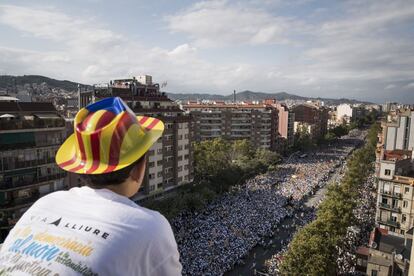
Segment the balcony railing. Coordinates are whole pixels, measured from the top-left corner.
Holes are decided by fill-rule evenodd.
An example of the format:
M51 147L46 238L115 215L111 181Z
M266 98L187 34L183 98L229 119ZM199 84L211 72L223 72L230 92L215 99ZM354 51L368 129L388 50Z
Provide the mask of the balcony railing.
M6 170L15 170L27 168L32 167L36 167L40 165L51 164L51 163L54 164L55 163L55 159L53 158L46 159L45 157L45 159L35 160L30 161L12 162L9 163L5 162L3 164L3 169ZM1 167L0 169L1 171Z
M19 198L15 198L5 204L2 204L1 207L2 209L15 208L19 208L25 205L31 204L35 201L40 198L40 194L37 192L35 193L34 193L28 197Z
M41 120L16 120L5 122L1 122L0 125L0 130L7 130L26 129L45 128L49 128L64 127L65 123L63 119L56 119L54 120L50 120L52 121L46 123L45 121Z
M394 193L390 191L381 190L380 192L383 196L384 195L392 197L401 199L402 198L402 194L400 193Z
M52 175L35 177L32 181L28 182L29 181L20 180L14 181L10 179L5 180L2 182L0 182L0 189L10 189L28 186L32 185L49 181L55 180L66 177L66 173L62 172L57 174Z
M400 223L396 221L390 220L392 219L387 219L377 218L377 220L379 223L384 224L395 227L399 228L400 227Z
M393 207L388 204L387 204L380 202L379 205L380 208L390 210L394 212L400 213L401 212L401 208L399 207Z

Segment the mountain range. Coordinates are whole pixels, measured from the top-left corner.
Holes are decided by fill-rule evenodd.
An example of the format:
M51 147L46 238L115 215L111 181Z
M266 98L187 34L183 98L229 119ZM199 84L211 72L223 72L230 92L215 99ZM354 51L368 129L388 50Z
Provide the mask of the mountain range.
M51 88L57 88L69 91L76 91L78 83L67 80L58 80L38 75L26 75L20 76L0 75L0 90L7 90L11 88L16 88L24 86L26 84L39 84L46 83ZM275 99L279 101L290 100L319 100L323 101L328 105L332 104L349 103L351 104L356 103L369 103L351 99L341 98L341 99L305 97L292 94L285 92L269 93L249 91L248 90L236 93L236 99L239 101L250 101L255 100L259 101L267 99ZM167 95L174 100L184 100L182 101L203 99L208 100L214 100L231 101L233 98L233 94L227 95L210 94L206 93L202 94L194 93L186 94L188 93L175 93L167 92ZM90 85L81 84L81 85L90 87Z
M275 99L279 101L292 100L306 101L309 100L319 100L324 102L329 105L336 105L342 103L347 103L351 104L360 103L370 104L369 102L365 102L353 99L341 98L342 99L323 98L319 98L305 97L292 94L285 92L268 93L262 92L256 92L248 90L236 93L236 101L259 101L267 99ZM174 100L181 100L185 101L190 100L194 101L203 99L208 100L214 100L229 101L233 100L233 94L228 95L206 94L199 94L169 93L167 92L169 97Z

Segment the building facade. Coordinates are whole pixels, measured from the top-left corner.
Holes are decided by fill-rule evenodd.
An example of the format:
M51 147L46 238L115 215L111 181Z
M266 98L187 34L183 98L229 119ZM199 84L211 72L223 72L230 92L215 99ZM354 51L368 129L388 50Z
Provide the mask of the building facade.
M389 117L387 121L382 123L382 131L379 136L376 154L376 172L378 180L377 195L377 222L380 227L389 231L396 235L403 235L414 226L414 164L413 160L414 132L414 125L411 119L414 112L406 110L402 112L398 112L393 116Z
M390 276L409 276L410 263L413 234L413 229L411 229L402 237L391 235L388 230L378 228L374 228L370 235L369 243L368 247L362 247L358 248L356 256L357 256L357 262L356 271L363 273L363 275Z
M51 192L67 188L65 181L66 173L55 164L55 154L65 138L65 123L51 103L29 102L0 102L0 219L1 239L4 239L8 232L27 209L39 198Z
M328 123L328 109L322 106L318 106L313 104L307 103L303 103L305 104L300 104L293 107L292 110L295 115L295 122L294 126L295 132L302 130L304 130L308 132L313 140L316 140L323 137L327 133Z
M278 102L274 100L270 101L272 102L267 101L265 102L274 106L278 111L278 130L280 141L279 146L283 152L294 145L294 130L295 114L284 104Z
M147 156L147 166L143 184L134 198L135 201L142 201L152 197L158 197L183 185L193 181L193 151L191 143L192 139L191 125L192 123L191 117L179 108L177 104L167 97L165 93L160 92L158 84L152 82L152 76L140 76L131 79L113 80L108 84L95 86L93 91L80 92L80 106L83 107L90 102L99 100L108 97L119 97L123 99L134 112L138 115L152 116L158 118L164 122L165 128L163 135L150 149Z
M247 104L243 103L188 103L183 105L183 109L187 111L193 119L194 125L194 140L197 141L221 137L228 140L235 140L246 139L250 141L253 147L274 150L278 150L278 130L279 126L278 119L278 111L274 106L260 103L255 104L251 103Z

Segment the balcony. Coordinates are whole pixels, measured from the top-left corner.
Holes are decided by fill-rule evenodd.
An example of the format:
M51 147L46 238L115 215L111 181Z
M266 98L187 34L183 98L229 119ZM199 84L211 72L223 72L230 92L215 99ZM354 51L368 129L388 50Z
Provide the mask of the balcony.
M57 174L45 176L41 176L35 177L34 178L29 184L28 181L20 180L14 181L11 179L7 179L3 181L0 185L0 189L3 190L9 189L13 189L25 187L34 186L44 182L55 180L66 177L66 173L62 172Z
M36 167L40 165L50 164L54 164L55 163L55 159L53 158L46 159L45 157L45 159L33 160L29 161L13 162L8 162L10 163L5 162L3 163L3 167L4 171L11 170L25 169L28 168L32 167Z
M377 219L378 223L383 224L394 227L398 228L400 227L400 223L396 221L390 220L392 219L387 219L385 220L381 218L377 217Z
M1 205L2 210L11 209L21 208L31 204L35 202L36 200L40 198L40 196L39 192L36 192L30 195L31 196L25 197L15 198L9 201L5 204Z
M388 204L382 203L380 201L379 206L379 208L389 210L394 212L401 213L401 208L399 207L393 207Z
M3 122L0 123L0 129L3 130L14 130L27 129L48 128L58 128L65 127L65 122L62 118L61 120L58 116L59 119L50 120L47 123L43 120L15 120L11 121Z
M400 193L394 193L390 191L386 191L382 190L380 192L381 194L386 196L395 198L402 199L402 194Z

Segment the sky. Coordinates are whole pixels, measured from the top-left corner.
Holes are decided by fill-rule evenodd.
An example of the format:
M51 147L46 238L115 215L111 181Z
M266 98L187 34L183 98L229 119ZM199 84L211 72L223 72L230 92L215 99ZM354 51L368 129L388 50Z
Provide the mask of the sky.
M344 97L375 102L394 101L414 103L414 0L337 0L248 0L244 1L220 0L216 1L124 0L113 1L99 0L44 0L30 1L0 0L0 74L16 75L33 74L88 84L108 82L112 79L128 77L145 74L152 75L155 82L168 82L165 91L179 93L202 93L231 94L233 90L240 91L247 90L273 93L282 91L303 96L339 98Z

